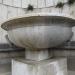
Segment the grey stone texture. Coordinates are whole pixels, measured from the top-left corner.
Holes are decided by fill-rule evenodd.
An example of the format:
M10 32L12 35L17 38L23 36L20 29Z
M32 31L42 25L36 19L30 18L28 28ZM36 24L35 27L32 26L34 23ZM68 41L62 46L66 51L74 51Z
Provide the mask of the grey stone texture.
M16 59L12 60L12 75L67 75L68 71L67 73L67 63L66 58L57 58L55 59L51 59L39 61L34 61L22 59Z

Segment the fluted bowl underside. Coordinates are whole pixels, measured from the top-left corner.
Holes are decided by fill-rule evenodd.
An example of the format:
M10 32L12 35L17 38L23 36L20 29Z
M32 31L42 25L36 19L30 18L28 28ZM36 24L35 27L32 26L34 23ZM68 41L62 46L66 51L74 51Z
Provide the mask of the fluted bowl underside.
M53 16L45 14L45 15L40 16L42 15L40 15L32 16L20 18L15 19L7 21L8 22L3 23L2 28L3 28L8 31L8 34L9 38L11 41L12 42L16 45L22 47L26 48L27 47L31 48L32 49L39 50L37 49L47 48L54 47L59 45L65 42L71 38L72 36L72 27L75 23L74 20L73 20L70 18L59 16L55 16L55 15Z
M9 38L14 44L19 46L22 47L27 47L36 49L39 48L48 48L53 47L59 45L64 42L70 39L72 35L72 29L69 27L55 26L33 26L35 27L31 26L33 27L27 27L19 28L8 31Z

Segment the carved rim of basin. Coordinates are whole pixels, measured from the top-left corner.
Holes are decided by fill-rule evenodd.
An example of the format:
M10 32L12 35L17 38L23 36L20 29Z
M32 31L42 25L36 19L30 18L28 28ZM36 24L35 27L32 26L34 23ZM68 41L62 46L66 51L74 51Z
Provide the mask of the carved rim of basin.
M32 14L27 14L24 16L19 17L12 19L9 20L5 22L1 25L2 28L8 31L10 41L14 43L16 45L21 47L25 47L25 45L28 46L33 47L34 49L38 48L36 49L43 49L57 46L61 44L62 43L63 43L68 40L72 37L72 29L71 27L75 25L75 18L74 20L71 16L67 16L66 14L66 16L62 14L58 14L42 13L36 13ZM42 28L39 30L41 30L40 32L42 34L42 38L41 39L41 35L37 34L38 37L35 37L35 41L33 38L34 37L33 34L34 36L37 32L32 32L32 31L30 28L28 32L29 33L24 34L26 33L22 30L25 30L26 26L27 28L30 27L35 28L32 26L35 26L36 28L34 29L38 29L37 28L37 25L39 25L38 27ZM44 26L47 36L44 34L43 30L42 30L41 29L44 27L42 26ZM30 34L32 34L33 33L32 38L31 38ZM15 37L14 38L12 34L14 34ZM30 39L30 41L26 41L28 40ZM27 34L30 33L29 34L30 35L27 35ZM26 34L27 36L27 37L26 39L25 36L26 38ZM36 42L37 44L34 43ZM11 40L10 38L11 36ZM59 26L56 26L57 25ZM15 39L17 40L14 40ZM39 39L41 40L38 40ZM33 46L30 46L31 45Z
M31 14L26 14L23 16L13 18L9 19L6 21L2 23L1 27L5 30L7 30L7 31L15 28L15 24L17 28L18 23L19 24L23 24L21 23L25 24L24 23L26 24L30 23L28 24L35 22L37 22L37 20L42 22L42 20L43 19L39 20L39 17L44 19L43 21L48 22L49 20L47 19L52 19L50 22L53 20L55 20L52 22L58 22L56 23L60 22L65 23L63 22L68 23L69 23L68 26L73 27L71 26L75 26L75 20L72 16L68 15L61 14L53 13L35 13ZM27 25L25 25L25 26L26 26Z

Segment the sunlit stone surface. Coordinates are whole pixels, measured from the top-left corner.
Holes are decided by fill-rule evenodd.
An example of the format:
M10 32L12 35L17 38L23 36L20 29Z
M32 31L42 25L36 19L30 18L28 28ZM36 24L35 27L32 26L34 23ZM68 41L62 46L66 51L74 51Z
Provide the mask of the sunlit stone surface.
M26 48L27 47L33 50L39 50L41 48L48 48L57 46L65 42L71 38L72 36L72 25L73 27L75 23L74 18L73 20L70 16L69 19L67 16L55 14L45 13L37 13L39 14L34 13L36 14L32 14L26 15L27 16L23 17L24 16L16 18L6 21L8 22L3 23L2 28L3 28L8 31L8 35L10 36L8 36L11 42L13 42L15 45Z
M37 61L32 61L24 60L20 59L12 60L12 75L67 75L67 66L65 65L67 65L66 61L68 61L64 58L57 58L59 59L55 58L57 59L51 59L35 62Z
M51 57L52 53L48 53L48 48L55 47L60 45L67 41L71 38L73 34L72 32L72 28L75 24L75 20L71 17L70 16L66 16L58 14L42 13L38 13L36 14L31 14L24 16L16 18L9 20L6 22L2 24L2 28L6 30L7 30L8 34L9 40L16 45L21 47L26 48L25 55L25 59L20 59L12 60L12 75L67 75L67 63L66 58L62 59L63 58L58 59L52 58L54 59L48 59Z

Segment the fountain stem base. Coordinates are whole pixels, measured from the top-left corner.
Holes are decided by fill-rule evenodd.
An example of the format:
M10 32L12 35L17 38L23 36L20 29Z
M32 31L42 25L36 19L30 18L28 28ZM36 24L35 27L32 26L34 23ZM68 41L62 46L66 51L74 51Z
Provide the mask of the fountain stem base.
M27 60L23 59L13 59L12 62L12 75L67 75L67 62L66 58L53 58L55 59L50 59L38 61Z
M42 50L30 50L26 48L25 53L25 59L33 60L38 61L47 59L51 58L53 53L52 54L52 50L44 49L45 50L40 49Z

